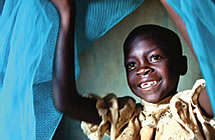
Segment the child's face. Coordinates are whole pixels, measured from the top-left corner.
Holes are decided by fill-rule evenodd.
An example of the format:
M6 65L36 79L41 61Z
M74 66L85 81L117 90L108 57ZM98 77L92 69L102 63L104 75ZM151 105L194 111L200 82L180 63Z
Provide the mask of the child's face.
M171 59L172 55L169 56L169 54L165 53L168 48L165 46L160 46L152 40L150 39L145 39L144 40L142 36L140 36L135 39L132 42L127 50L127 52L125 56L125 63L127 75L127 78L129 86L134 93L134 94L147 101L150 102L155 103L153 102L158 102L162 99L168 96L176 93L177 86L179 78L179 74L176 71L174 65L174 59Z

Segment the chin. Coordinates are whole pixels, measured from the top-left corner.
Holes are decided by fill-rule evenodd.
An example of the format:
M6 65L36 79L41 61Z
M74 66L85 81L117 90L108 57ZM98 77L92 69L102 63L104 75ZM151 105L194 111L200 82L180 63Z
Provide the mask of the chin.
M161 101L161 98L157 96L156 97L152 95L145 95L141 94L141 95L136 94L137 96L146 101L150 103L156 103Z
M158 99L143 99L146 101L150 103L157 103L161 101Z

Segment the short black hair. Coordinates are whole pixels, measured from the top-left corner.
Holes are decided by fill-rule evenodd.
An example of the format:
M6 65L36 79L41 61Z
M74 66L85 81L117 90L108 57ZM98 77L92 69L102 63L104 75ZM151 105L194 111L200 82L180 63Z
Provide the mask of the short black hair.
M177 34L169 29L161 26L160 25L148 24L147 25L143 25L139 26L132 30L128 36L127 37L125 41L123 46L124 48L124 53L125 55L130 45L135 38L141 35L145 37L144 38L148 39L152 39L154 41L159 45L164 46L168 46L168 51L171 53L173 53L173 55L182 56L182 48L180 40Z

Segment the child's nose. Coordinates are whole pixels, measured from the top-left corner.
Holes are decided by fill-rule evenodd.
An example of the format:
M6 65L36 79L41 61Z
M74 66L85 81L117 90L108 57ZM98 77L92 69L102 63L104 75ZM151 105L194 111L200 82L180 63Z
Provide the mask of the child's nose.
M137 70L137 75L140 76L144 76L148 74L153 72L154 70L152 68L148 67L143 67Z

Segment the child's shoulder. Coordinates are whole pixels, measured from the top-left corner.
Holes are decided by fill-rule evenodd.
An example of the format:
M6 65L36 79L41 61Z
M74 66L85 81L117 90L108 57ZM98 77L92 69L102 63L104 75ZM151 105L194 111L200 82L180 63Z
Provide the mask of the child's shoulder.
M174 95L171 100L170 102L172 102L176 100L178 100L188 103L194 102L192 103L196 104L199 102L197 101L200 93L203 88L205 88L205 81L204 79L200 79L196 81L193 86L192 89L181 91Z
M179 92L175 95L174 95L170 101L170 109L173 115L174 116L178 116L175 118L179 118L183 121L187 119L189 119L184 116L193 116L202 123L205 122L213 124L214 128L215 126L215 120L210 118L206 117L201 110L198 99L201 92L204 87L205 89L205 80L201 79L196 81L192 89ZM184 117L182 117L183 115Z

